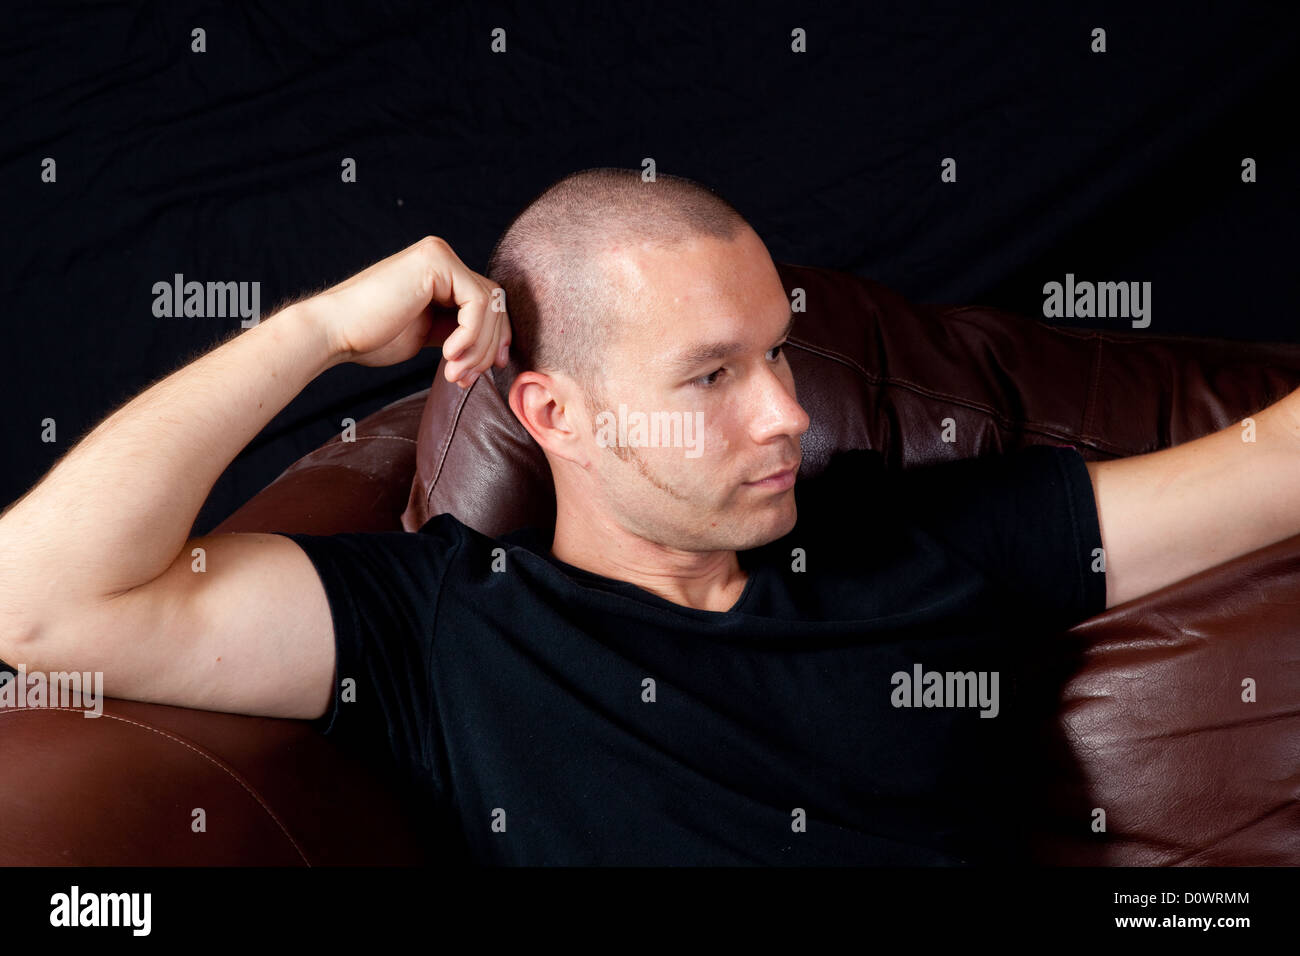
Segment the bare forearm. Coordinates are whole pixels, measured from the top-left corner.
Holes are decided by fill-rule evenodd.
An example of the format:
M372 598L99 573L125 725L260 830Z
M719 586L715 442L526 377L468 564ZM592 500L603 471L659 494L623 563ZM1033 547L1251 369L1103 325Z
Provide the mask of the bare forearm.
M0 605L14 624L125 591L156 578L175 560L190 534L195 517L220 474L257 433L313 379L337 361L311 315L309 303L300 303L262 321L157 383L109 416L60 460L34 488L0 517Z

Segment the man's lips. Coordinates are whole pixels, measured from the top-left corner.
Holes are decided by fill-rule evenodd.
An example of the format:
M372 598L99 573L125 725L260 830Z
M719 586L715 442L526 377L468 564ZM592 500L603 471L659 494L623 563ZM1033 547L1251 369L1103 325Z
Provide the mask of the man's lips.
M744 483L750 486L775 489L783 489L791 487L794 483L795 476L797 471L797 465L766 475L764 478Z

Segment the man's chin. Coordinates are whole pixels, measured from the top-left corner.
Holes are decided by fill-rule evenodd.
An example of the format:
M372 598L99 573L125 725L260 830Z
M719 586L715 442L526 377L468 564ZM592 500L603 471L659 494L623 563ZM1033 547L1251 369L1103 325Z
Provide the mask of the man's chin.
M795 526L797 519L797 511L792 495L788 506L778 509L768 509L765 514L761 512L745 525L745 530L751 533L745 536L748 543L738 545L734 550L747 550L763 546L779 539L790 533Z

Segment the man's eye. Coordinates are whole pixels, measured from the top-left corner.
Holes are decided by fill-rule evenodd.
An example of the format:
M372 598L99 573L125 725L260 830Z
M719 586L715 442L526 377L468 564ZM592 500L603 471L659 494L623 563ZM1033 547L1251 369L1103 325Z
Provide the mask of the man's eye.
M769 350L769 353L775 353L772 357L771 361L775 361L779 358L785 343L782 343Z
M716 376L720 375L726 369L720 368L709 374L695 380L691 383L695 387L704 389L710 388L716 385Z

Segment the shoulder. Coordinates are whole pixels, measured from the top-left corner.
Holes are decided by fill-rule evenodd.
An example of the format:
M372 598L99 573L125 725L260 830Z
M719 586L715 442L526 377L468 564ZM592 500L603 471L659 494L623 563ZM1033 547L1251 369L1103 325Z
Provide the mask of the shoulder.
M450 515L442 514L433 517L416 531L342 532L326 535L290 533L284 535L297 543L310 559L331 592L347 590L361 596L370 590L377 595L405 588L417 590L441 579L445 572L467 549L476 533Z
M467 541L476 535L483 537L477 532L449 513L439 513L429 518L415 533L426 543L431 542L462 543Z

